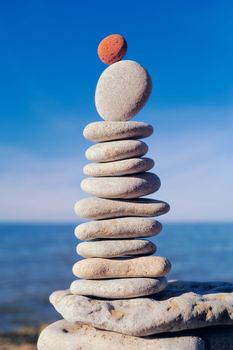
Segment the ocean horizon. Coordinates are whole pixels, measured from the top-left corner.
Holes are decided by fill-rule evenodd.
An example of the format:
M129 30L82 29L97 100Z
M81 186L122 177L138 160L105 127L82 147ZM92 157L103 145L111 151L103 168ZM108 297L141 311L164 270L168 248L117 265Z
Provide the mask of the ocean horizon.
M77 223L28 223L0 223L0 230L1 243L0 248L0 316L0 331L11 331L20 327L33 326L59 319L58 315L49 303L48 297L54 290L67 289L75 278L72 273L72 266L79 258L75 250L78 241L73 232ZM169 279L204 281L220 281L233 282L232 272L233 260L233 223L211 222L189 223L191 222L176 223L164 222L162 231L159 235L149 238L158 246L155 255L167 256L172 264L172 269L168 276Z

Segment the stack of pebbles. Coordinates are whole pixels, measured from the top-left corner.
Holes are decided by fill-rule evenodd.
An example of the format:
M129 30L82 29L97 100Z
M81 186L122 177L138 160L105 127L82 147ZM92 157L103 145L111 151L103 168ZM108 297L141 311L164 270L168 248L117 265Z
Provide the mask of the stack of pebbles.
M79 279L73 282L69 290L57 291L50 296L50 301L63 319L52 324L42 331L38 341L38 350L201 350L232 349L232 330L213 327L233 324L233 285L229 283L209 283L169 281L167 286L166 275L170 269L170 262L165 258L152 255L156 250L155 244L144 238L158 234L161 230L161 224L153 218L169 211L169 205L162 201L143 198L157 191L160 186L160 179L150 171L154 165L153 160L144 157L148 149L147 145L140 140L151 135L153 131L151 126L145 123L129 121L144 106L151 92L151 80L145 69L134 61L120 61L126 51L126 43L123 37L114 35L102 40L98 52L101 59L110 65L103 73L98 82L96 92L96 106L98 112L104 121L89 124L84 130L84 136L89 140L97 143L86 150L86 158L92 162L84 167L84 173L89 177L81 183L82 189L92 196L81 200L75 204L75 211L80 218L92 220L79 225L74 232L81 241L77 248L78 254L85 258L74 265L73 272ZM204 326L210 330L201 331Z
M167 281L165 275L170 271L170 262L165 258L151 255L156 252L156 246L150 241L142 238L157 235L161 230L161 224L152 217L166 213L170 207L164 202L141 198L157 191L160 187L160 180L157 175L149 172L155 164L152 159L144 157L148 150L148 145L139 139L150 136L153 132L152 126L143 122L128 121L144 106L151 92L151 80L146 70L140 65L134 61L125 60L111 64L101 75L97 85L95 98L97 111L104 121L90 123L84 130L84 135L86 139L97 143L86 150L86 158L92 162L84 167L84 172L88 177L82 181L81 186L83 191L93 196L79 201L75 206L75 211L78 216L85 219L96 220L81 224L76 228L75 233L78 239L88 241L80 243L77 247L78 254L86 259L77 262L73 268L73 274L80 278L73 282L70 289L73 294L115 299L140 297L158 293L166 287ZM120 47L125 47L125 40L115 35L110 37L118 43ZM100 45L99 54L102 58L101 49L109 40L109 36Z
M108 322L121 322L124 313L111 306L99 306L99 301L110 300L123 303L124 301L135 302L135 313L138 298L153 295L165 289L167 285L166 275L170 270L171 264L165 257L153 256L157 247L145 237L150 237L160 233L162 226L154 217L167 213L170 207L166 202L142 197L155 193L160 187L160 178L149 171L155 166L153 160L144 156L148 150L147 144L140 140L153 134L152 126L143 122L128 121L142 109L150 95L152 86L150 77L146 70L137 62L129 60L121 60L127 49L125 39L119 35L111 35L101 42L98 49L99 57L110 66L101 75L97 85L95 99L97 111L104 120L89 124L84 130L84 136L89 140L96 143L87 149L86 158L92 162L84 167L84 172L88 177L81 182L82 189L91 196L78 201L75 206L75 212L81 219L93 220L78 225L74 233L81 242L77 247L78 254L84 258L73 265L73 274L80 279L73 281L69 291L55 291L50 298L51 302L64 319L53 324L43 331L38 342L38 350L108 349L124 349L149 348L162 345L165 340L142 341L121 335L125 331L112 326L113 332L100 331L95 328L105 329L106 321L101 315L104 309L107 313ZM90 329L87 325L96 327Z

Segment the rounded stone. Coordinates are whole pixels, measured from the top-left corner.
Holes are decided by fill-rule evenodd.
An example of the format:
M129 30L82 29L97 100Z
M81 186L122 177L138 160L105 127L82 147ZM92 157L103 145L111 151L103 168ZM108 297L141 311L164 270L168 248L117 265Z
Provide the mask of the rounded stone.
M80 200L76 203L74 208L75 212L79 217L87 219L92 219L94 220L112 218L130 216L135 216L150 217L162 215L168 212L170 208L168 204L162 201L150 199L121 200L115 200L99 198L91 197Z
M120 218L87 222L78 225L75 229L75 234L78 239L88 241L101 238L104 239L123 239L128 238L147 237L156 235L160 233L162 229L161 223L152 218L134 217L126 217L124 218Z
M131 158L127 159L118 161L103 163L91 163L84 166L83 171L85 175L90 176L96 177L113 176L118 176L127 175L145 172L151 170L154 166L154 161L149 158Z
M187 336L160 338L156 337L143 338L123 335L119 333L101 330L87 325L80 322L76 323L68 322L64 320L60 320L45 328L41 333L38 340L37 349L40 350L107 350L154 350L158 349L163 350L167 349L180 350L204 350L204 343L200 338Z
M112 299L124 299L133 298L151 295L160 292L166 288L167 284L167 279L164 277L156 279L154 278L128 278L120 279L98 280L76 280L71 284L70 289L72 294Z
M151 242L147 240L141 240L131 239L129 240L109 240L107 241L103 240L91 242L82 242L77 245L77 253L81 256L85 258L97 258L95 257L104 258L108 258L125 256L129 256L146 255L153 254L156 250L156 246Z
M127 48L127 43L125 39L122 35L117 34L113 34L104 38L100 43L97 50L98 54L99 57L102 62L109 65L121 60L124 56L126 54Z
M107 162L119 160L136 157L140 157L146 154L148 150L148 146L144 142L137 140L122 140L118 141L112 141L108 142L100 143L93 145L86 150L85 155L88 160L95 162Z
M112 259L94 258L84 259L75 263L72 270L74 275L80 278L87 279L100 279L136 277L137 278L147 277L151 278L155 277L160 277L164 276L170 271L171 267L169 260L163 257L155 256L143 256L145 257L140 257L128 259Z
M94 196L104 198L118 198L127 199L136 198L148 195L153 193L157 191L160 187L160 180L158 176L152 173L144 173L135 175L116 177L106 177L88 178L84 179L81 183L81 187L83 191Z
M87 125L84 129L83 134L85 138L93 142L99 142L115 140L124 139L131 139L131 138L135 139L148 137L152 135L153 131L153 127L148 124L143 122L129 121L102 121L98 122L94 122Z
M104 120L115 121L125 121L130 119L142 109L149 97L151 93L152 86L150 77L146 70L139 64L137 62L129 60L125 60L116 63L108 67L101 75L97 84L95 96L95 101L97 112Z

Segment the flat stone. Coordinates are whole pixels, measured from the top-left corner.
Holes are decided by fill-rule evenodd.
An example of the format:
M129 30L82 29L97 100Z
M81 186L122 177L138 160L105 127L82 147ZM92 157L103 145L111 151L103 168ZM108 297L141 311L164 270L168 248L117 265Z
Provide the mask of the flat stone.
M93 142L99 142L115 140L126 139L138 139L148 137L152 135L153 131L153 127L147 123L134 121L116 121L118 122L112 121L102 121L98 122L93 122L87 125L84 129L83 134L85 138Z
M147 72L141 65L134 61L129 60L125 60L116 63L108 67L101 75L98 81L95 94L95 103L98 114L105 120L114 121L125 121L130 119L141 110L150 96L152 88L151 78Z
M91 163L84 166L83 171L85 175L90 176L98 177L103 176L119 176L133 174L148 171L154 167L154 162L152 159L148 158L132 158L128 159L111 162L103 163Z
M96 258L84 259L79 261L74 264L72 270L74 275L80 278L89 279L101 279L116 278L139 277L161 277L166 275L171 269L171 265L168 259L162 257L156 256L146 256L142 257L121 259L108 259Z
M75 234L78 239L87 241L101 238L103 239L110 238L108 239L117 238L127 238L148 237L153 236L161 232L162 228L161 223L152 218L132 217L128 217L124 218L110 219L107 220L93 221L80 224L75 228Z
M169 337L158 339L160 338L153 337L146 339L129 336L113 332L108 332L101 330L82 324L73 324L64 320L60 320L50 325L41 332L37 346L38 350L116 350L192 350L204 350L204 343L200 338L187 336L170 338Z
M76 203L74 208L75 212L79 217L89 219L95 219L93 220L112 218L116 217L135 216L150 217L162 215L168 212L170 208L167 203L162 201L150 199L121 200L115 200L99 198L91 197L89 198L85 198L80 200Z
M148 195L153 193L159 190L160 186L160 180L158 176L152 173L146 172L148 173L144 173L133 175L117 177L106 177L88 178L84 179L81 183L81 187L83 191L94 196L104 198L129 199L136 198Z
M49 299L56 309L67 321L74 322L80 322L88 324L98 328L135 336L144 336L161 333L195 329L217 325L233 325L233 284L220 282L213 283L193 282L176 282L174 281L169 283L166 289L153 297L148 298L115 300L99 300L71 294L69 290L54 292Z
M151 242L147 240L129 239L131 240L103 240L91 242L82 242L77 245L77 253L81 256L87 258L96 258L94 257L106 258L126 256L144 255L153 254L156 250L156 246Z
M146 154L148 150L148 146L143 142L139 140L120 140L118 141L112 141L100 143L93 145L86 150L85 155L88 160L95 162L107 162L124 159L136 157L140 157Z
M70 289L71 293L79 295L101 297L99 298L116 299L122 299L133 298L155 294L161 291L166 288L167 284L167 279L164 277L156 279L154 278L127 278L119 279L97 280L77 280L72 283Z

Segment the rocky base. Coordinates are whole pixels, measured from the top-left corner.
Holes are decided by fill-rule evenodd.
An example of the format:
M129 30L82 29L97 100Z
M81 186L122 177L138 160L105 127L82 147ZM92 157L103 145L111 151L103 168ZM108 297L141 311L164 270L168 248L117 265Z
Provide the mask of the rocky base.
M211 327L204 330L196 330L191 333L177 333L172 336L169 334L165 334L158 336L153 336L145 338L140 338L107 331L98 330L92 327L84 325L70 323L64 320L60 320L47 327L41 334L38 343L38 350L110 350L143 350L217 350L233 350L233 327L222 326L220 327Z
M48 327L45 331L41 332L45 327L46 325L26 328L18 330L14 332L4 333L0 333L0 350L36 350L37 348L36 344L38 337L39 333L41 333L41 339L39 343L39 350L44 349L42 346L48 346L43 343L50 334L49 330L52 325ZM185 338L190 337L194 338L195 337L201 338L205 345L204 350L233 350L233 327L229 326L219 326L217 327L211 327L189 332L181 332L172 334L174 338L181 337ZM160 346L158 347L161 342L156 344L158 345L152 349L154 350L165 350L163 349L169 350L174 349L172 345L169 349L168 342L165 348ZM166 334L164 335L159 335L160 339L167 339L167 341L171 341L171 334ZM76 346L75 350L81 349L83 350L87 349L85 347L81 348L79 346L79 342L74 345ZM106 334L107 338L109 334L113 334L110 332L101 332ZM61 325L61 321L56 322L57 326ZM133 337L123 336L123 338L135 338ZM63 344L63 350L66 350L66 348ZM143 340L149 338L138 338ZM167 343L164 341L163 346ZM158 337L154 337L154 339L158 339ZM88 328L85 325L84 328ZM50 348L45 348L48 350ZM184 345L184 339L183 342Z
M150 297L127 299L111 300L91 298L72 294L70 290L54 292L50 298L51 303L64 319L70 322L87 324L96 328L108 331L112 331L132 336L139 336L141 337L168 332L174 332L218 325L233 325L233 284L229 283L206 283L170 281L168 284L167 289Z
M162 338L160 339L156 338L144 339L130 336L126 336L118 333L102 331L88 326L69 323L67 321L61 320L51 325L42 332L38 342L38 349L41 350L99 350L142 350L140 349L147 350L159 349L163 350L167 349L180 350L204 350L204 343L199 337L190 337Z
M52 324L41 333L38 343L38 350L97 350L109 350L129 350L133 349L154 350L196 350L233 350L233 284L220 282L192 282L170 281L166 290L147 298L140 298L116 300L96 299L71 294L69 290L53 293L50 299L55 308L65 319Z

